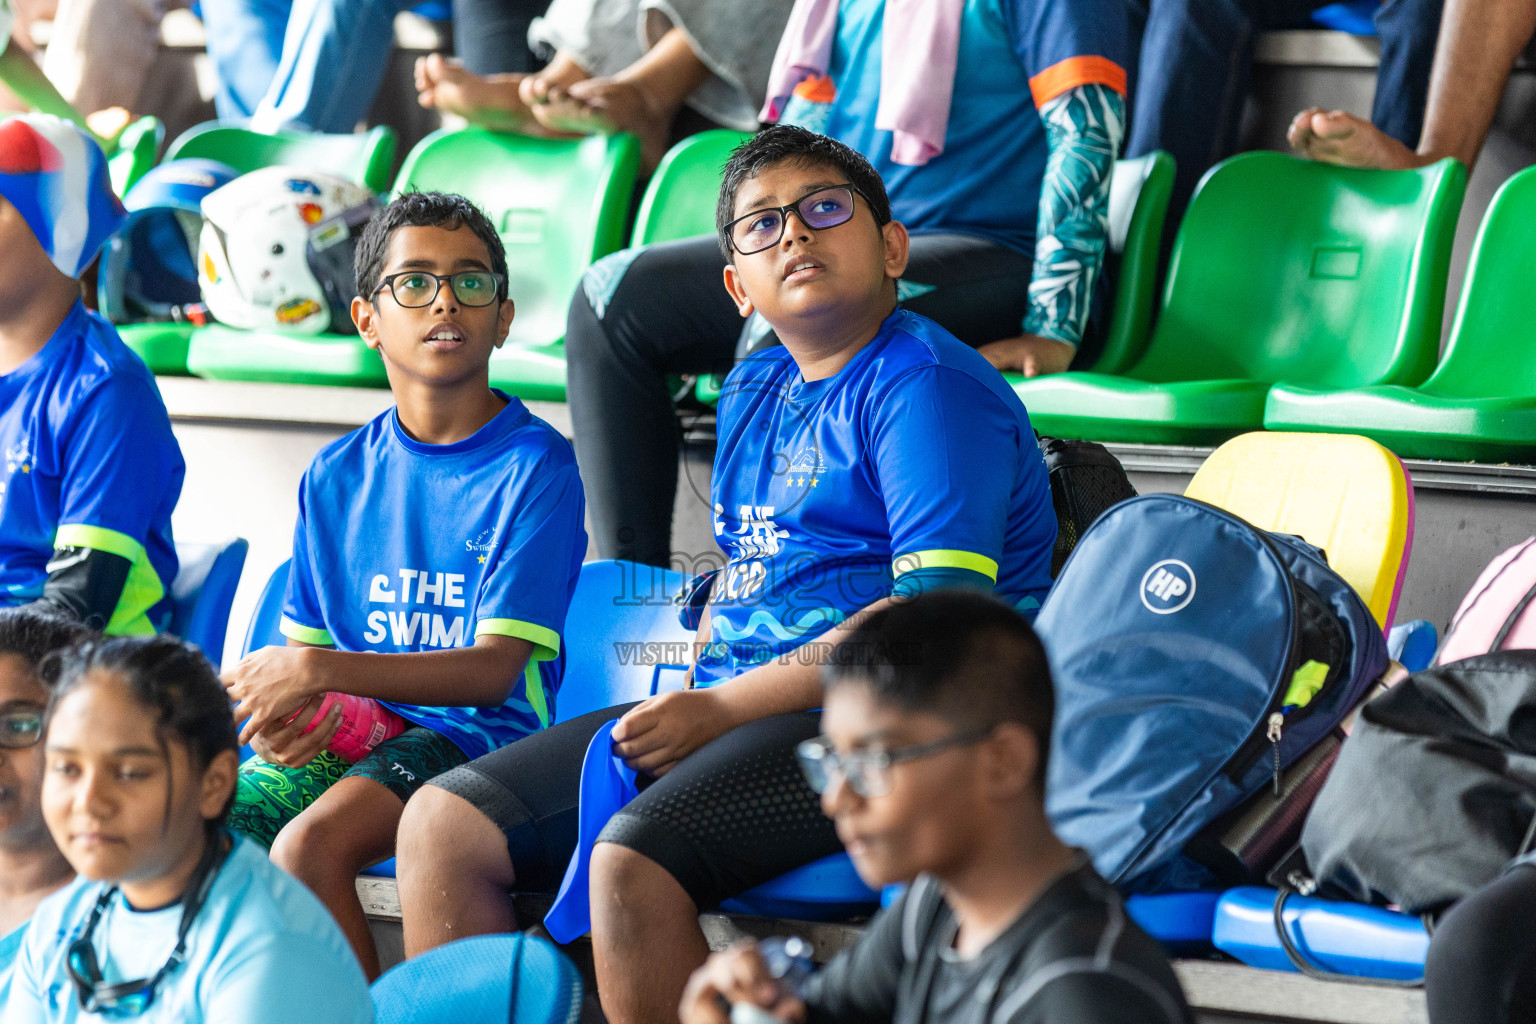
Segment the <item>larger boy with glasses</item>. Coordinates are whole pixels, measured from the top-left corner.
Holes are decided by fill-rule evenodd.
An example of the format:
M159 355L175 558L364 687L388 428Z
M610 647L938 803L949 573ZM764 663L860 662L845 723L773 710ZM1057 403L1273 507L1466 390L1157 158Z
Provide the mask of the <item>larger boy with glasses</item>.
M407 799L429 778L549 725L563 668L562 632L586 544L582 490L570 443L516 400L488 386L488 357L503 343L514 314L502 242L484 214L462 197L429 193L401 195L369 224L358 247L352 313L361 337L383 358L397 406L319 452L304 478L281 628L289 646L263 648L240 662L224 679L258 755L242 766L232 827L271 847L272 859L308 885L334 913L370 976L378 974L377 956L353 884L358 870L393 856L397 824ZM317 727L305 732L328 691L376 699L407 720L409 728L352 765L323 750L338 728L334 706Z
M771 977L753 943L716 956L692 978L681 1006L681 1024L728 1024L721 1002L757 1005L784 1022L998 1024L1188 1024L1190 1018L1177 982L1160 948L1128 918L1117 894L1096 873L1084 855L1061 844L1045 816L1043 788L1054 704L1050 671L1039 640L1021 616L987 596L950 590L878 611L833 653L825 673L824 735L799 746L801 765L864 879L874 886L910 881L908 892L871 923L861 940L796 993Z
M928 319L896 308L896 283L907 262L907 231L892 219L883 183L867 160L841 143L800 128L767 128L735 152L726 169L716 218L729 261L724 283L743 315L760 310L785 343L736 367L722 392L712 493L717 535L730 561L692 591L701 623L691 688L570 720L444 775L415 795L402 822L399 877L408 954L468 934L512 929L507 888L554 891L575 845L578 784L583 755L599 726L614 718L615 753L655 780L607 823L591 856L591 921L599 989L607 1019L617 1024L671 1021L687 978L708 953L697 912L842 848L793 761L794 745L817 734L821 694L817 664L865 611L936 586L965 586L994 591L1031 611L1047 590L1056 526L1043 461L1021 402L984 358Z

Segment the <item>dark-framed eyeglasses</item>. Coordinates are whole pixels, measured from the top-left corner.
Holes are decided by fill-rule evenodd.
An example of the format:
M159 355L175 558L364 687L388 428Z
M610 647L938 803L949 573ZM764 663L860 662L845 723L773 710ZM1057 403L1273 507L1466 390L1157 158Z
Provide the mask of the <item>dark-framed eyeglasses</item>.
M774 247L782 239L790 212L794 212L806 226L814 230L824 230L847 223L855 213L855 194L862 194L851 182L819 189L786 206L752 211L728 223L723 230L731 245L739 255L751 255Z
M932 742L891 749L873 747L839 755L830 740L824 736L802 742L796 748L797 761L808 784L818 794L825 792L837 777L841 777L851 790L862 797L870 798L888 795L891 788L891 768L897 764L930 757L950 749L971 745L981 741L993 731L990 726L966 731Z
M69 945L65 962L66 971L75 987L78 1002L83 1011L108 1019L122 1020L142 1015L153 1003L162 982L186 961L187 938L194 921L207 899L225 854L225 834L221 830L211 835L183 902L183 910L175 946L166 963L152 977L115 983L105 982L93 943L93 936L105 910L119 890L115 885L104 890L98 898L82 934Z
M41 738L44 714L41 710L21 709L0 714L0 749L23 749L36 745Z
M384 277L373 293L374 297L387 288L398 305L405 308L420 308L430 305L437 297L443 283L448 282L456 299L466 307L485 307L493 304L503 295L506 281L504 276L490 271L467 271L449 275L437 275L421 271L404 271Z

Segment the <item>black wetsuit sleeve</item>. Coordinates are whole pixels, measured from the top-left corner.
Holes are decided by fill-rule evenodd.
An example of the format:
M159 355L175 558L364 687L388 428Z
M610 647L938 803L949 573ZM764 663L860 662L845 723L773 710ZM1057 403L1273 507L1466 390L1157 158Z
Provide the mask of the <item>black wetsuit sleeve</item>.
M907 898L906 894L874 918L857 944L841 953L810 980L805 995L808 1024L888 1024L894 1019L898 991L905 963L901 932Z
M132 565L129 559L116 554L86 547L65 547L57 550L46 568L48 573L41 598L34 603L34 607L71 617L96 630L104 630L120 602Z

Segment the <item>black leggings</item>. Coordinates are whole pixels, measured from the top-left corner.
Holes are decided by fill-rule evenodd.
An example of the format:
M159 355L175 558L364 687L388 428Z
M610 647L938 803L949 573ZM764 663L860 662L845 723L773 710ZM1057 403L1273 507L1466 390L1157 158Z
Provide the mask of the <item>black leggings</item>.
M1425 971L1428 1012L1431 1024L1536 1024L1536 867L1521 864L1454 905L1440 923L1431 940Z
M664 867L703 910L794 869L842 850L834 828L795 763L794 746L818 734L819 712L799 712L757 720L719 737L643 788L639 796L612 818L598 839L630 848ZM429 783L470 801L506 834L518 891L556 892L577 841L577 811L580 775L586 749L600 726L636 706L629 704L585 715L543 730L435 778Z
M722 282L724 261L713 235L657 245L643 251L622 275L599 316L582 287L577 289L570 309L567 332L568 398L594 539L599 556L667 566L681 433L668 383L668 375L726 373L733 364L742 322ZM1033 259L1000 245L960 234L914 236L906 282L932 289L902 302L904 307L933 319L973 347L1021 334Z

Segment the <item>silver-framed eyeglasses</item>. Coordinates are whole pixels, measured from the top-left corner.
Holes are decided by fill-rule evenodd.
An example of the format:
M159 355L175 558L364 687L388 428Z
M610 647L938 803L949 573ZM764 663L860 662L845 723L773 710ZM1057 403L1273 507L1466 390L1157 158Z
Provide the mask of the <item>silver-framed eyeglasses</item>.
M891 788L891 768L896 764L930 757L950 749L976 744L993 732L991 726L966 731L936 741L891 749L872 747L845 754L837 753L831 741L824 736L801 742L796 749L797 761L808 784L818 795L830 788L835 777L841 777L852 791L862 797L870 798L888 795Z
M824 230L849 222L855 211L855 196L859 190L851 182L816 190L787 206L755 210L735 219L726 225L724 231L732 247L741 255L751 255L775 247L783 237L789 213L794 212L805 225L814 230Z
M467 271L449 275L438 275L420 271L404 271L383 277L373 296L388 288L396 303L405 308L419 308L427 306L435 301L444 282L448 282L456 299L466 307L486 307L497 301L503 293L506 281L504 276L490 271Z

